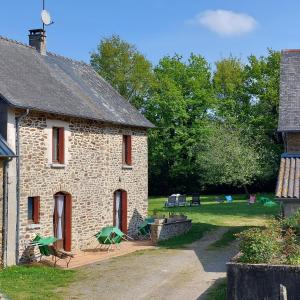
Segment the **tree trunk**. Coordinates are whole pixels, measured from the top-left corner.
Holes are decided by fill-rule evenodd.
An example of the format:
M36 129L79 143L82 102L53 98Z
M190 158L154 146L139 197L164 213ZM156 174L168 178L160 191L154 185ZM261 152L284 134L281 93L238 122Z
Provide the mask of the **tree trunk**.
M246 185L243 185L245 192L248 198L250 195L248 189Z

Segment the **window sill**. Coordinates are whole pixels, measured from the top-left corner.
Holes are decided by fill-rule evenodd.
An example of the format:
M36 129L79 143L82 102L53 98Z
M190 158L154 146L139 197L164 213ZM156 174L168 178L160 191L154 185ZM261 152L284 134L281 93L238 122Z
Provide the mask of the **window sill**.
M132 170L133 168L133 166L129 165L123 165L122 168L124 170Z
M56 169L64 169L65 168L65 164L53 163L51 163L50 166L51 168Z
M39 224L31 224L27 225L26 229L30 230L39 229L41 228L41 225Z

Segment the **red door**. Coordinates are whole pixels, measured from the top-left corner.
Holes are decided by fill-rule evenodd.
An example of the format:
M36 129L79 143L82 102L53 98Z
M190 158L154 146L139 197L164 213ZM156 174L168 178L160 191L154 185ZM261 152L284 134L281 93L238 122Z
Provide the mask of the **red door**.
M114 193L114 207L113 212L114 216L113 220L114 226L115 226L121 230L122 232L127 233L127 192L122 190L119 190Z
M71 251L71 242L72 236L71 238L72 229L71 223L72 215L71 217L72 207L72 201L71 196L72 195L68 194L59 193L54 196L55 202L54 216L53 220L54 230L54 236L58 239L55 246L59 249L63 249L66 251Z

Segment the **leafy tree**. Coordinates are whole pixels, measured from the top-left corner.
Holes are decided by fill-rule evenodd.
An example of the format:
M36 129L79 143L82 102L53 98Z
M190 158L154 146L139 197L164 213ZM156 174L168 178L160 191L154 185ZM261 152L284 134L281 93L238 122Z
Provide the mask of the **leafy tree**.
M269 50L267 57L260 57L258 58L253 55L249 57L249 62L245 68L246 74L246 79L245 84L247 93L252 100L252 116L247 125L251 128L251 135L255 139L261 154L261 166L264 170L260 179L264 181L272 179L274 180L277 175L278 163L278 159L282 150L282 141L280 135L278 135L277 131L279 108L279 94L280 72L280 53L277 51Z
M245 82L246 78L245 67L238 58L230 57L216 62L216 70L213 76L213 82L214 90L217 100L217 113L219 118L231 123L239 126L248 121L251 108L249 95L245 92Z
M188 61L184 62L181 56L176 55L173 57L164 57L154 70L155 77L156 81L152 91L152 95L146 106L146 115L158 128L150 132L149 139L150 186L157 191L173 191L175 190L184 191L198 188L199 171L196 163L197 149L197 145L205 137L205 125L208 121L209 116L208 110L213 104L213 100L210 69L204 58L200 56L191 55Z
M148 96L149 91L153 77L152 66L150 62L146 59L144 55L139 52L134 45L122 40L119 36L115 35L101 40L96 53L91 54L91 64L98 73L109 82L118 90L120 94L137 108L142 109L145 100Z
M226 185L238 187L243 186L248 194L247 186L252 184L261 173L260 162L260 158L255 145L249 143L242 131L224 124L216 124L210 128L210 133L207 137L206 143L198 155L199 162L202 166L202 171L204 174L205 183L209 185Z

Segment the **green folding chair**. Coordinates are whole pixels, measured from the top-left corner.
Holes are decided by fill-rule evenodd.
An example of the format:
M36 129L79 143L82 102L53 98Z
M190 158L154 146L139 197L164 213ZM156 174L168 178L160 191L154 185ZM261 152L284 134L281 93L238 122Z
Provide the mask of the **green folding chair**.
M140 226L138 226L138 236L143 238L147 238L147 239L151 238L151 224L154 223L154 218L146 218Z
M107 251L109 251L113 245L116 245L117 248L119 248L120 244L123 239L126 239L126 236L122 231L115 227L111 226L108 227L105 227L95 235L96 238L99 243L100 244L96 246L99 247L100 245L100 248L107 246Z

